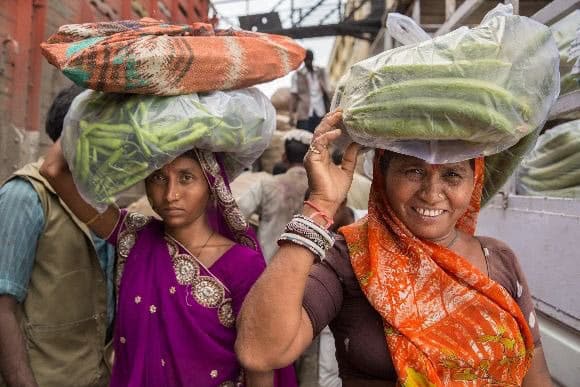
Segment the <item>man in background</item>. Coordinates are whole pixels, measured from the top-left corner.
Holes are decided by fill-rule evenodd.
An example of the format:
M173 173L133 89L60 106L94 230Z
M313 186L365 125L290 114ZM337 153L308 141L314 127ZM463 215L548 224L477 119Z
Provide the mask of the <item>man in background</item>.
M108 386L109 370L105 361L105 345L109 338L114 309L112 276L114 263L114 250L104 241L94 236L85 224L75 217L60 200L50 185L38 172L43 159L24 167L12 175L0 188L0 386L104 386ZM50 138L56 142L61 136L64 118L73 100L84 89L73 86L58 93L48 113L45 128Z
M248 219L255 213L259 216L258 239L265 258L268 263L278 248L277 241L287 223L302 210L305 195L308 185L306 171L303 165L303 161L312 140L312 133L299 129L294 129L286 132L284 140L284 151L283 160L288 168L286 172L273 176L269 175L261 179L247 190L238 200L239 208Z
M304 66L295 72L292 79L290 104L289 102L290 124L298 128L313 132L330 107L330 101L325 73L324 69L313 65L313 60L314 56L312 50L307 50L304 62Z

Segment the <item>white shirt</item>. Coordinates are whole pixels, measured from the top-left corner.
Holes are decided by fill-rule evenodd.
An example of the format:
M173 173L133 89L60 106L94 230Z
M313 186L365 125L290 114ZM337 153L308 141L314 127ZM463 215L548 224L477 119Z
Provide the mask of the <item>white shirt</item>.
M307 71L307 78L309 87L310 95L310 101L309 116L313 116L315 112L318 117L323 117L325 113L325 107L323 95L321 86L318 78L315 72Z
M237 200L240 210L248 218L254 213L258 214L260 218L258 232L258 239L267 264L278 249L277 240L284 231L285 226L295 214L301 213L308 185L308 181L305 167L297 166L289 169L286 173L274 176L269 175L259 180L248 189Z
M316 113L317 116L322 117L326 114L325 106L322 88L318 76L316 75L319 69L315 68L313 72L309 71L304 67L297 71L305 72L308 84L310 100L309 112L308 113L309 117ZM298 87L297 74L295 73L292 78L290 92L297 94L298 92Z
M319 387L342 387L342 381L339 375L338 364L336 358L336 350L334 337L329 327L327 325L320 334L319 363L318 381Z

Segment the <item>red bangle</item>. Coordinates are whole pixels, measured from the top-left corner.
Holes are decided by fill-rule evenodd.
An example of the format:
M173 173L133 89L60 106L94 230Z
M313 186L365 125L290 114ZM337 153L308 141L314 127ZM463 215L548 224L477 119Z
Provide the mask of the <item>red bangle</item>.
M326 223L324 226L327 229L331 227L333 223L333 219L310 201L306 200L305 202L304 200L304 204L309 206L316 211L316 212L309 217L313 219L315 216L320 216L324 219Z

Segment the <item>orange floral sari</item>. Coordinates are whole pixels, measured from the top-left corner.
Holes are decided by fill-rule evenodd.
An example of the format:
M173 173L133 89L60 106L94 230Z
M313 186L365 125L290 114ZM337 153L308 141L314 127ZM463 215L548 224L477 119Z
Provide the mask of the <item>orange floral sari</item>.
M345 236L354 272L367 299L383 318L387 344L401 385L405 387L456 386L510 386L521 385L530 364L533 351L533 339L529 328L517 304L504 288L479 271L464 258L444 247L416 238L395 215L386 199L383 170L377 165L381 152L377 152L370 198L368 217L352 225L341 228L340 232ZM469 210L458 222L457 228L473 235L480 207L485 162L480 157L475 164L475 187Z

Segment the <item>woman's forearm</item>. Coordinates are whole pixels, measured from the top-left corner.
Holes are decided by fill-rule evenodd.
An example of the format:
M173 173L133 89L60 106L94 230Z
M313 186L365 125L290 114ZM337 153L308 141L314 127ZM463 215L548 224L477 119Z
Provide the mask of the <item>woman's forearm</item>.
M308 249L287 241L277 252L264 272L254 285L245 300L238 319L238 337L236 343L236 351L241 362L248 369L264 371L285 366L295 360L312 340L313 334L312 324L302 305L307 279L316 255ZM334 216L338 208L345 198L351 183L359 147L353 143L348 146L340 166L332 164L328 148L342 133L337 127L342 119L342 113L338 111L326 115L316 130L305 160L311 192L307 204L303 209L303 214L319 225L299 223L310 231L303 234L298 230L288 240L305 243L303 237L314 244L308 246L321 255L324 249L328 249L332 238L322 230ZM310 240L311 235L319 235L317 242Z
M276 368L280 368L292 362L296 356L293 349L304 334L302 301L307 278L315 257L308 249L288 243L281 247L271 261L266 270L254 285L245 299L238 320L238 335L236 343L236 351L241 362L246 368L264 371ZM310 327L310 341L312 336Z
M262 372L258 372L246 370L245 374L246 384L247 387L274 387L274 371Z
M60 198L75 215L80 220L85 223L90 223L89 227L97 235L102 238L107 238L113 230L116 224L118 217L118 209L114 206L110 206L105 212L101 214L93 207L84 200L80 194L74 182L73 177L64 158L60 147L60 143L56 142L50 149L40 169L40 173L50 184Z
M74 182L71 172L67 169L61 169L45 161L41 167L40 172L50 184L57 194L81 221L87 222L95 216L98 212L81 197Z

